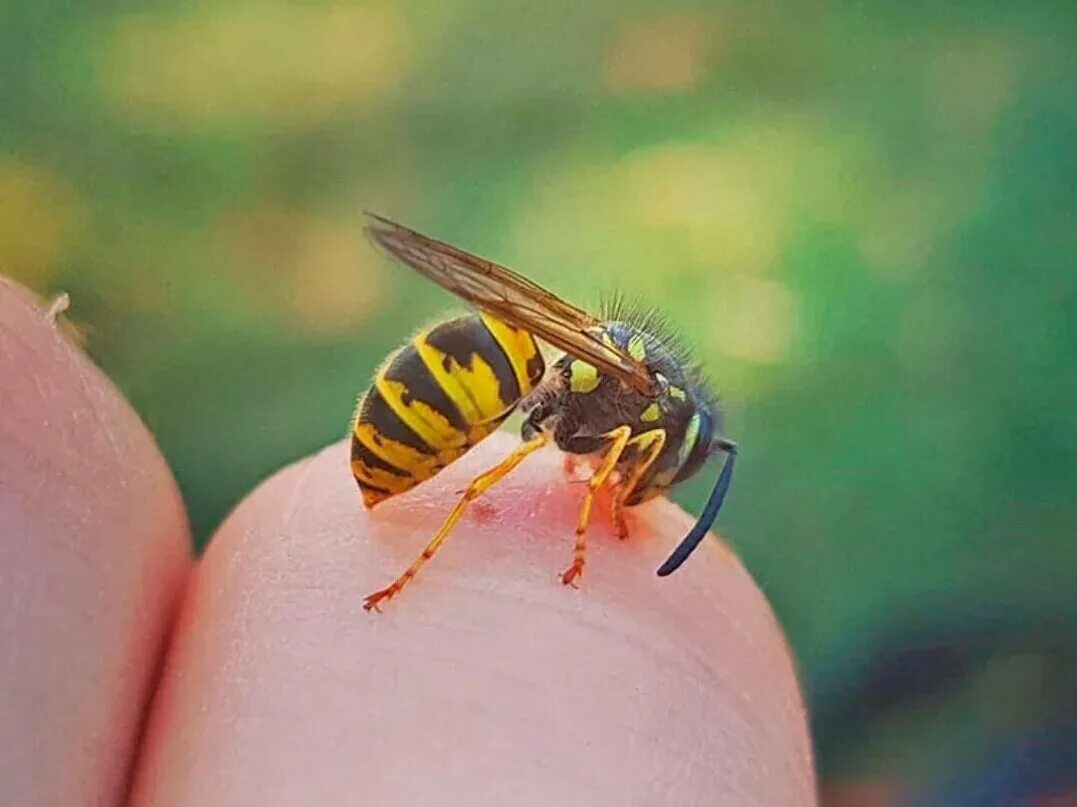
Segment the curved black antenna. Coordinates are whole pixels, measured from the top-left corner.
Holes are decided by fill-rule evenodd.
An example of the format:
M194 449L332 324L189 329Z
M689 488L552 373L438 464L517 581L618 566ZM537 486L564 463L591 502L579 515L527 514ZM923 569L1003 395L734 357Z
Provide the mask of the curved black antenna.
M691 530L657 571L658 576L666 576L677 570L696 548L715 521L730 486L734 462L738 452L736 444L730 441L721 440L719 448L728 454L722 469L706 504L698 520Z

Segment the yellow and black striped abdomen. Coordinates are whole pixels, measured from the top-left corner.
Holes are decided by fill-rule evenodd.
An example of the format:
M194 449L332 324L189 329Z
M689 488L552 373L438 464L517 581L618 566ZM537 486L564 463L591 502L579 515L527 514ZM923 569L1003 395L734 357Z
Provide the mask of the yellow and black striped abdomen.
M495 430L517 404L540 380L546 368L534 339L529 333L509 326L485 314L473 314L444 322L421 332L388 358L359 404L352 432L351 468L368 508L429 478Z

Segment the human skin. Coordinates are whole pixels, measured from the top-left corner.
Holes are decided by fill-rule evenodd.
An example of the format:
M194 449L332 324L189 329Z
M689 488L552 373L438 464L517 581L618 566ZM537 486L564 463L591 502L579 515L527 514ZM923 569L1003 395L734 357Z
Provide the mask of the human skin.
M32 697L0 699L0 771L19 770L14 780L0 775L0 804L113 803L138 740L133 727L147 691L176 596L164 594L183 585L182 604L132 775L134 805L361 804L813 804L815 793L805 712L787 645L763 596L730 550L709 540L674 577L659 580L653 571L690 525L690 517L663 499L629 510L630 539L612 536L607 497L599 500L589 537L588 564L579 590L560 585L558 574L570 563L573 529L584 486L568 483L556 449L542 450L478 503L416 580L379 615L362 611L362 596L385 585L416 556L470 476L496 462L517 442L508 434L496 434L433 480L368 512L347 470L347 446L338 443L273 475L236 508L190 575L184 571L183 520L166 467L132 412L120 402L109 414L77 421L96 451L127 431L144 452L107 470L144 482L119 485L99 471L82 481L40 472L41 501L62 513L83 514L78 553L46 552L55 517L44 505L20 521L20 541L6 527L0 534L5 572L12 580L66 574L64 585L21 600L19 621L0 621L6 652L0 682ZM44 409L39 402L21 414L0 414L4 476L71 463L71 436L31 448L23 435L50 431L33 420ZM78 362L77 383L63 384L48 374L72 375L70 365L44 365L32 380L0 381L0 390L38 388L52 411L65 412L66 396L117 394L71 347L54 347ZM61 338L42 316L22 316L18 339L55 344ZM115 599L91 642L77 635L88 608L103 597ZM127 678L84 674L95 653L124 660ZM34 753L9 740L9 726L38 724ZM136 525L159 507L173 527L117 530L116 520ZM0 308L27 309L29 299L0 286ZM8 524L9 493L0 487L0 525ZM34 462L8 463L11 450L33 452ZM0 347L0 378L7 378L11 353ZM156 627L133 635L130 622Z
M181 500L169 471L143 424L102 373L65 339L34 297L0 277L0 805L57 805L114 804L121 799L171 614L180 598L190 564L190 540Z

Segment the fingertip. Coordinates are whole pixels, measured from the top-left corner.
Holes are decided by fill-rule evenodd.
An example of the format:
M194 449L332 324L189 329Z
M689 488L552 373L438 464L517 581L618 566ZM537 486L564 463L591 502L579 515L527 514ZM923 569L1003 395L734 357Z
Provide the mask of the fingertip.
M468 480L506 455L517 442L499 433L421 487L366 510L348 471L347 446L337 444L266 481L222 526L197 571L151 723L135 802L214 801L392 799L400 803L485 803L533 792L537 801L629 803L648 793L667 803L700 802L811 803L814 791L805 715L788 649L766 601L731 552L717 541L708 541L672 581L658 581L653 570L693 521L675 506L660 500L632 509L628 541L615 538L603 506L596 507L586 570L578 591L560 584L559 576L571 562L574 526L584 487L566 482L562 456L552 448L539 452L476 504L414 583L378 614L361 611L363 596L386 585L419 554Z

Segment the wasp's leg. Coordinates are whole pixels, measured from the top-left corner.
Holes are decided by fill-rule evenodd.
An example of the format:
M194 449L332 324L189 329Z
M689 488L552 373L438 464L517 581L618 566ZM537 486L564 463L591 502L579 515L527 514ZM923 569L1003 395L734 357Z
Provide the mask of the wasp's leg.
M630 440L625 449L634 448L639 456L633 459L626 477L618 487L612 501L612 519L617 536L622 540L628 537L628 529L624 517L625 504L639 483L660 455L666 443L667 437L666 430L658 428L639 434Z
M379 610L379 604L390 599L401 591L416 574L426 561L433 557L465 510L470 502L476 499L516 468L527 456L545 445L549 441L549 437L545 432L541 432L530 440L517 447L512 453L497 465L473 479L434 537L420 555L390 586L366 596L363 605L365 610Z
M602 463L589 479L587 492L580 513L576 530L576 540L572 565L561 575L562 582L567 585L571 585L581 576L585 562L585 535L595 494L608 478L615 468L631 437L631 426L623 425L606 433L603 438L613 441Z

